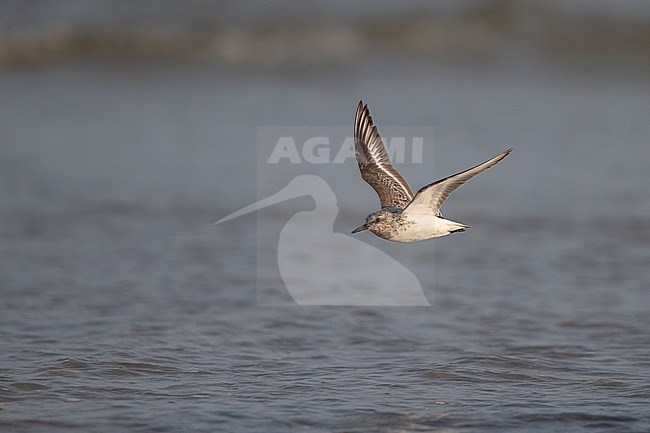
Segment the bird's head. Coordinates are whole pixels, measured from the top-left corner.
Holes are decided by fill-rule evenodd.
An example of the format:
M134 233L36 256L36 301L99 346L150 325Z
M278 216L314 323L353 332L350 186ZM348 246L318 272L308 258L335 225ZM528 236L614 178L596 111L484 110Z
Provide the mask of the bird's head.
M381 210L370 214L367 217L365 223L351 232L353 234L366 230L371 230L384 221L393 216L393 214L389 211Z

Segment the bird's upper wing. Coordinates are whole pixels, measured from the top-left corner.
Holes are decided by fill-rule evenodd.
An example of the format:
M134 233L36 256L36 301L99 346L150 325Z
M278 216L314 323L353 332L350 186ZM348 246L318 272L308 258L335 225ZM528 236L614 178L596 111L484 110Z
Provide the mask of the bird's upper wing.
M413 193L409 185L392 165L384 144L373 121L367 106L360 101L355 115L354 132L356 157L361 173L362 178L375 190L379 197L382 208L388 207L404 209L413 198Z
M418 191L415 197L409 205L402 211L406 214L410 213L415 214L428 213L433 212L436 216L441 217L440 208L449 195L464 183L476 175L493 166L506 157L512 150L511 148L476 166L425 186Z

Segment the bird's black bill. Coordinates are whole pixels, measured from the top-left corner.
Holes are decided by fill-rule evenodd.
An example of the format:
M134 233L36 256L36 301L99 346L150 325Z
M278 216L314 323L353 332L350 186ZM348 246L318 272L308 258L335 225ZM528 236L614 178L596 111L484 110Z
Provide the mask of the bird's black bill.
M365 224L353 230L351 233L354 234L368 229L368 226Z

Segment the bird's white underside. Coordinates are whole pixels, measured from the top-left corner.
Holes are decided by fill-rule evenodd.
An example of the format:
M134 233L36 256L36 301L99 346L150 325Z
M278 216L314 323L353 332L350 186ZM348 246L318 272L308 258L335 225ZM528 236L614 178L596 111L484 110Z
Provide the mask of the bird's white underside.
M402 229L398 231L395 235L386 239L396 242L415 242L445 236L455 231L463 229L470 228L467 225L457 222L438 217L432 214L430 209L422 213L413 213L406 216L406 221Z

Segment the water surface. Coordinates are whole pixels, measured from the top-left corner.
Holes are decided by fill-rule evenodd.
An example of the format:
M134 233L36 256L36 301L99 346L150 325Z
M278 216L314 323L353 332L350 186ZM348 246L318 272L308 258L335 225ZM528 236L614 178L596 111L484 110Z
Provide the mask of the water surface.
M2 145L0 149L0 426L3 431L315 431L535 431L636 432L650 429L649 343L650 207L646 187L650 180L648 79L635 73L575 70L514 60L440 63L405 57L367 58L357 63L296 71L259 70L214 64L71 62L39 69L3 70L0 74ZM409 246L391 244L366 234L358 238L382 249L414 270L433 307L409 308L257 306L258 295L286 297L272 259L258 263L258 250L274 252L277 229L298 209L314 206L305 198L215 227L215 220L287 184L282 172L259 192L255 174L257 125L349 125L359 97L368 100L379 123L436 126L435 157L430 165L408 166L406 176L415 188L514 146L512 157L457 192L444 209L447 215L473 226L467 233ZM347 234L377 205L352 163L332 168L340 212L334 229Z

